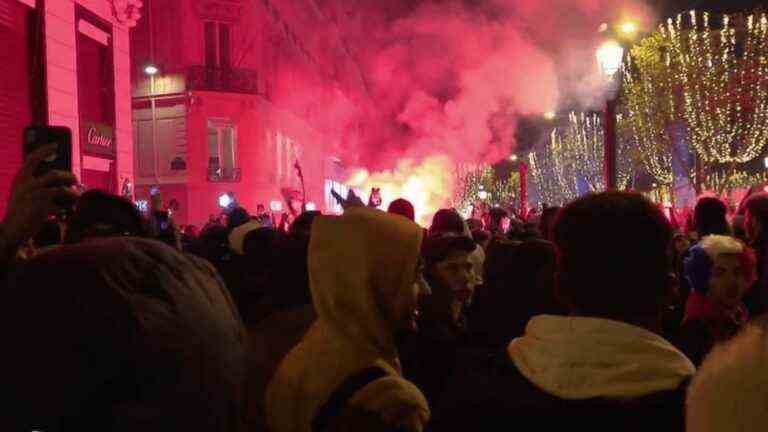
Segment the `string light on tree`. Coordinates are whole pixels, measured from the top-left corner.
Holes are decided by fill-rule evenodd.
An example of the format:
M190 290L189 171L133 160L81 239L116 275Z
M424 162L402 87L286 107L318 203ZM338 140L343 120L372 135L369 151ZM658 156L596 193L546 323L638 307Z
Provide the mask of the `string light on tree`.
M499 178L492 167L488 165L473 166L467 165L459 165L456 170L456 191L453 200L453 206L464 213L469 213L472 208L483 206L491 206L516 207L520 204L518 194L519 188L519 173L513 172L506 178Z
M675 21L669 20L666 27L659 30L667 39L673 58L669 66L682 84L683 96L683 115L689 126L689 137L698 156L706 162L725 163L745 163L759 156L768 144L768 106L766 102L768 95L768 18L765 13L745 15L723 16L721 29L711 29L709 14L690 11L687 21L680 14Z

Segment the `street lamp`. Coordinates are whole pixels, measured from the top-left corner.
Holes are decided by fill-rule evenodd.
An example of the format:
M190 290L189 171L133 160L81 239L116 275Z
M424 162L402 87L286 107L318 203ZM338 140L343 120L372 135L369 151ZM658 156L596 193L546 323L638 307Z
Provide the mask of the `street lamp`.
M634 37L638 30L638 27L636 23L632 21L628 21L621 24L618 28L620 33L627 37Z
M765 157L763 161L764 162L764 166L767 170L768 168L768 157Z
M604 123L604 135L605 139L604 148L604 175L606 190L615 190L617 186L616 153L617 144L616 127L616 110L618 102L618 92L621 81L620 75L623 58L625 51L621 44L614 40L608 40L599 47L596 54L601 71L609 82L609 91L606 104Z
M612 40L608 40L599 47L596 54L598 62L602 72L611 80L619 70L623 59L624 49L619 42Z
M144 69L144 73L149 76L153 76L157 74L159 71L158 67L153 64L147 64Z

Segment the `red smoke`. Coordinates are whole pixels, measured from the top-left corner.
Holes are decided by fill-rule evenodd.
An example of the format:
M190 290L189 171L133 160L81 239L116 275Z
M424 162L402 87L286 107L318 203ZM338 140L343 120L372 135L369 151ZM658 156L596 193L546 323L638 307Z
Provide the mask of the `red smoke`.
M588 100L597 92L594 84L596 31L601 22L616 20L627 14L649 16L644 8L614 0L307 0L311 7L302 2L282 2L283 15L293 15L294 22L307 27L302 32L303 41L314 57L310 60L325 76L326 80L293 74L286 78L280 96L307 114L326 132L335 135L335 151L350 165L376 171L393 169L404 160L419 165L426 157L439 156L461 163L493 163L509 155L514 147L513 139L517 116L557 111L559 103ZM283 65L285 71L295 68L296 64ZM310 28L321 24L323 28L313 32Z

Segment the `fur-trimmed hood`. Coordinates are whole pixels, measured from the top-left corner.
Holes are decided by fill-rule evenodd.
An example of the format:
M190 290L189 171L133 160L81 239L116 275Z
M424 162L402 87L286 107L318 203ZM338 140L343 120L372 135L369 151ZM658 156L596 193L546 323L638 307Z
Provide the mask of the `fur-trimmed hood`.
M649 331L629 324L605 319L543 315L532 318L526 329L525 335L512 341L508 348L509 355L520 372L531 382L545 392L561 398L578 400L598 397L613 398L635 398L661 391L676 389L683 381L695 373L695 368L688 358L663 338Z
M726 432L730 431L749 432L764 431L768 422L768 332L764 325L751 325L730 341L715 347L702 364L688 391L686 423L688 432Z

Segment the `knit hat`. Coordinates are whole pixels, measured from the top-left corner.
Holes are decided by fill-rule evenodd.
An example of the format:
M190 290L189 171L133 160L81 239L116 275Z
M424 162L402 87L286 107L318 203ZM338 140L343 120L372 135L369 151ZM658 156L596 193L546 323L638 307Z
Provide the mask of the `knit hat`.
M754 252L738 240L729 236L715 235L711 235L706 237L700 242L689 250L689 256L684 259L684 274L693 290L703 294L708 291L711 272L716 257L722 254L738 255L742 261L745 269L746 277L750 280L754 278L755 264Z

